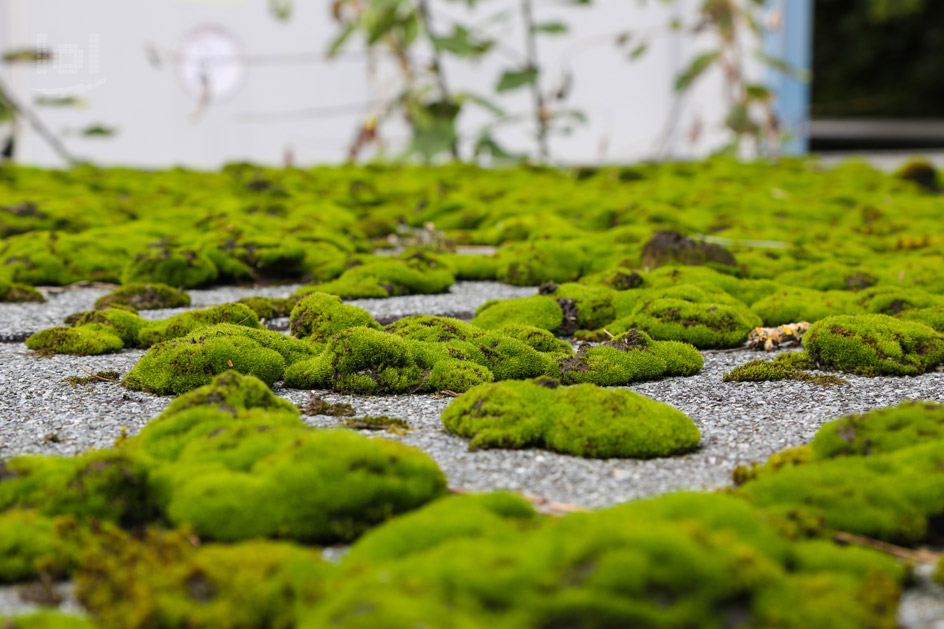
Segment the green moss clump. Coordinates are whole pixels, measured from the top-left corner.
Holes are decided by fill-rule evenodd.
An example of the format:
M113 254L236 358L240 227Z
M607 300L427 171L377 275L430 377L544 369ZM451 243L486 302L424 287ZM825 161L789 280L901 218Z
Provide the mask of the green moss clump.
M803 519L813 525L812 533L821 533L831 529L861 534L896 543L914 544L936 534L933 523L944 514L944 412L940 404L907 402L898 406L843 418L823 425L810 445L781 453L743 478L744 484L736 492L781 521Z
M932 329L920 323L902 321L886 315L876 314L857 316L836 316L827 318L814 323L804 336L803 343L816 364L850 373L866 376L893 375L918 375L944 361L944 340Z
M445 491L445 478L431 458L407 446L383 440L371 440L347 430L315 431L302 427L268 423L252 416L221 426L212 415L205 415L212 422L192 428L190 438L172 465L164 465L152 473L154 490L166 515L173 524L193 526L201 537L225 541L275 536L316 543L348 542L391 515L418 507ZM190 422L194 417L181 414L174 422Z
M74 326L78 329L93 329L112 334L120 338L124 347L135 347L138 343L138 338L141 331L152 324L136 314L117 308L110 308L103 310L86 312L74 322Z
M552 294L569 320L564 322L564 327L570 332L576 329L585 329L594 330L602 328L611 322L616 318L616 310L613 305L613 301L615 290L599 286L588 286L581 284L560 284Z
M941 478L944 467L944 449L939 442L932 442L880 455L865 457L845 457L780 468L774 473L759 476L741 486L737 492L760 508L782 517L798 511L808 511L807 517L819 518L828 528L861 534L895 543L911 544L923 539L929 534L929 522L944 513L944 483Z
M856 295L855 305L866 313L894 315L907 310L919 308L926 308L937 305L943 305L940 297L917 288L903 288L887 286L877 286L866 290Z
M496 329L510 325L525 325L540 328L553 332L562 326L563 320L563 312L557 302L552 297L538 296L504 300L489 305L480 309L471 323L476 326L486 329Z
M79 549L74 545L69 545L60 533L60 528L75 527L75 522L65 518L49 518L29 510L13 509L0 514L0 583L14 583L36 578L42 573L52 577L62 577L74 564Z
M186 288L194 288L212 283L218 276L217 268L209 257L204 253L191 249L174 247L162 244L157 244L138 254L122 273L122 284L126 285L140 283L155 283Z
M366 416L344 419L344 426L356 430L383 431L395 434L404 434L411 430L409 423L400 418L391 417L385 416Z
M296 607L300 602L315 603L325 594L326 580L336 570L319 559L315 551L285 542L251 541L229 545L207 544L195 548L187 531L161 532L150 529L140 541L128 536L113 536L83 565L76 578L76 597L103 626L130 629L145 629L153 627L212 627L235 629L294 626Z
M191 302L190 297L186 292L165 284L155 283L133 283L124 285L101 297L95 303L96 309L101 309L118 304L132 307L138 310L173 308L189 306Z
M327 282L304 287L295 293L296 296L304 296L313 292L328 293L344 299L377 298L416 294L436 294L446 292L456 279L446 266L427 259L411 259L405 260L377 257L379 259L360 262L344 271L339 277Z
M570 343L555 337L553 333L543 329L531 326L518 324L510 324L497 329L501 334L519 341L541 353L557 356L568 356L574 353Z
M848 384L848 382L836 376L827 374L814 375L805 370L815 369L815 362L804 352L791 352L778 355L772 360L754 360L733 369L722 377L722 382L746 382L792 380L827 386L843 384Z
M697 447L700 437L698 429L688 417L669 406L626 390L608 390L589 385L561 388L552 379L533 382L507 382L483 385L474 388L452 402L443 413L442 420L447 430L471 439L470 449L495 447L504 448L542 447L579 456L603 458L616 457L650 458L687 452Z
M298 406L298 410L303 414L309 416L323 415L341 417L352 415L357 411L350 404L344 403L329 403L322 399L320 395L316 393L311 393L305 404Z
M666 366L662 376L666 377L675 376L681 376L685 377L693 375L701 370L704 364L703 358L700 352L692 345L678 341L656 341L649 345L650 350L659 358L665 362Z
M734 347L744 342L752 329L760 324L760 319L744 306L739 307L717 303L696 303L674 298L660 298L644 304L624 323L625 327L637 327L658 340L673 340L686 342L700 349L723 348Z
M0 469L0 511L15 508L30 508L45 516L71 515L84 521L94 518L132 526L151 520L156 514L148 488L149 465L143 458L122 450L101 450L70 458L31 456L16 457L4 463Z
M256 296L254 297L243 298L236 302L245 305L255 312L258 318L269 320L280 317L286 317L290 315L293 309L299 300L293 297L285 298L260 297Z
M143 347L150 347L159 343L184 336L196 330L220 324L230 324L247 328L260 330L264 329L254 311L245 305L238 303L230 303L203 309L184 312L165 319L152 322L141 329L137 336L137 344Z
M751 310L760 316L765 326L774 326L803 321L814 322L827 317L847 313L852 309L851 297L848 292L832 291L824 292L802 288L790 288L777 291L753 303Z
M297 409L292 403L273 394L270 388L257 378L234 371L226 371L212 379L210 383L181 395L173 400L168 406L154 421L160 421L179 413L197 407L221 410L232 414L251 409L264 410L268 412L281 412L294 413Z
M425 342L469 341L484 334L484 330L456 318L427 315L410 315L394 322L385 327L384 331L406 339Z
M135 365L122 382L129 388L162 395L183 393L209 383L213 376L231 370L254 376L270 385L280 378L286 366L313 356L312 347L302 341L274 332L230 324L221 324L199 329L184 337L177 338L154 345Z
M904 320L923 324L933 329L939 333L944 333L944 306L935 306L935 307L907 310L895 316L898 318Z
M0 277L0 302L13 303L45 303L46 299L42 294L30 285L18 283L10 282Z
M637 381L655 379L665 374L668 365L653 349L655 342L647 335L637 330L632 330L617 338L596 346L582 343L575 356L558 359L561 381L565 384L591 383L601 386L618 386Z
M339 297L323 293L313 293L301 299L291 312L291 334L298 338L307 338L317 341L324 341L335 334L349 328L361 326L376 329L380 327L369 313L358 307L343 304Z
M25 342L26 346L41 353L56 354L68 354L81 356L96 355L119 351L124 345L122 339L117 335L101 329L86 326L81 328L61 327L55 327L40 331L30 336Z
M285 385L296 388L331 389L345 393L399 393L416 391L421 388L425 372L432 368L434 361L419 351L416 343L370 328L351 328L338 333L329 342L324 352L316 358L300 362L289 368L285 374Z
M485 281L497 279L499 270L499 262L496 257L483 255L451 254L438 256L445 264L449 266L456 280L465 281Z
M870 456L894 451L935 440L944 440L944 405L928 402L912 402L903 402L898 406L875 410L868 413L848 416L828 423L820 428L810 445L814 460L823 460L846 456Z
M42 611L31 614L21 615L5 618L0 616L0 625L5 629L98 629L96 625L90 620L73 615L54 611Z
M502 246L497 253L498 266L497 277L500 281L519 286L537 286L546 282L568 282L577 280L582 274L587 263L587 252L582 243L565 241L536 240L525 243L518 243Z
M894 626L902 569L878 553L834 547L824 550L832 564L816 563L812 547L794 548L768 527L760 516L739 499L715 495L681 494L563 518L540 518L517 499L503 495L449 497L377 528L357 542L343 563L336 590L299 623L304 628L374 624L415 625L421 622L434 627L517 626L593 626L701 627L730 617L734 605L738 626L846 626L859 629Z

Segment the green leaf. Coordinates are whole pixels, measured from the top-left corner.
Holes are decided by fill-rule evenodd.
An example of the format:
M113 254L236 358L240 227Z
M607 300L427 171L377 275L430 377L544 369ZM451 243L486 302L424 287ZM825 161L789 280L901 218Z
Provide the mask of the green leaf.
M512 153L503 148L494 138L491 133L486 131L480 135L476 143L474 151L475 158L486 155L497 161L523 161L527 156L523 154L518 154Z
M448 52L461 57L473 58L478 57L488 52L494 44L494 40L481 39L480 40L473 38L469 30L461 25L456 25L450 35L442 37L431 37L433 44L438 50Z
M534 33L541 33L555 35L566 34L569 29L565 23L557 21L555 22L551 22L540 24L536 24L531 27L531 31Z
M71 106L84 107L87 102L76 96L38 96L34 99L34 103L38 106L51 107L64 107Z
M635 60L642 56L648 49L649 45L648 42L642 42L636 46L630 51L629 56L630 60Z
M538 75L538 68L529 67L522 70L506 70L502 75L496 87L496 91L500 93L514 90L524 86L532 85L536 82Z
M44 49L24 48L6 51L2 56L3 63L36 63L42 61L48 61L52 59L52 55L50 51Z
M460 110L460 106L454 103L445 101L439 101L423 106L417 105L409 108L413 130L413 140L409 151L421 154L427 162L437 155L451 150L457 140L457 134L455 122Z
M288 20L291 16L293 8L293 0L268 0L269 10L275 19L282 21Z
M720 55L720 51L715 51L701 54L694 59L686 70L676 77L675 92L682 92L688 89L697 78L718 59Z
M109 127L99 124L95 124L85 128L80 131L80 135L87 137L111 137L117 133L117 129L113 127Z
M809 81L811 77L809 71L796 68L784 60L767 54L758 49L755 53L758 59L768 66L783 73L784 74L800 81Z
M347 41L356 30L356 23L350 22L345 25L335 39L330 44L326 55L330 58L335 57Z
M479 95L468 93L464 93L459 97L461 101L467 101L480 106L488 111L496 117L503 117L507 114L501 107L489 100Z
M758 84L749 84L745 86L745 92L748 99L753 101L766 102L772 99L773 93L766 86Z

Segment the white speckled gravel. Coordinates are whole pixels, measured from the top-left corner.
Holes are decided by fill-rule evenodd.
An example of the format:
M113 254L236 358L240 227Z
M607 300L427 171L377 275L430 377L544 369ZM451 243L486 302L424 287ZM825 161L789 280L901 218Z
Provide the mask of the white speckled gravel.
M23 600L21 594L24 590L37 584L21 584L9 586L0 586L0 619L6 616L29 614L39 611L41 608L34 604ZM83 617L84 611L74 597L72 584L67 582L52 585L54 594L61 599L58 610L64 613Z
M405 419L413 429L405 435L373 434L411 444L430 454L447 474L451 486L475 490L512 489L593 508L681 489L713 489L725 486L735 465L765 460L772 453L808 442L822 423L847 414L893 405L907 399L944 400L944 373L936 372L913 378L864 378L849 376L850 385L827 388L800 382L721 383L723 373L759 356L752 352L705 354L705 368L695 376L635 384L631 389L672 405L689 415L702 431L701 448L689 455L651 460L582 459L541 450L468 452L467 441L444 431L439 415L452 398L429 395L374 397L321 393L326 401L351 403L358 415L389 415ZM62 381L67 376L84 376L80 365L92 371L115 369L124 375L144 352L136 349L95 357L56 356L40 359L19 343L0 344L0 460L21 453L44 452L71 455L93 447L107 447L126 429L132 436L171 400L128 391L113 383L73 386ZM442 313L470 312L487 299L531 295L535 291L491 283L458 283L451 294L354 301L378 317L397 317L417 312ZM88 307L104 290L84 289L56 294L47 305L0 305L0 330L20 333L50 326L68 313ZM930 618L942 616L941 590L929 584L907 595L902 613L908 627L937 627ZM218 289L191 292L195 305L222 303L252 294L285 295L291 287L251 291L247 289ZM275 387L275 392L297 404L305 402L310 392ZM343 420L319 415L304 418L311 426L337 426ZM167 316L167 310L147 312L147 316ZM4 595L0 589L0 614Z

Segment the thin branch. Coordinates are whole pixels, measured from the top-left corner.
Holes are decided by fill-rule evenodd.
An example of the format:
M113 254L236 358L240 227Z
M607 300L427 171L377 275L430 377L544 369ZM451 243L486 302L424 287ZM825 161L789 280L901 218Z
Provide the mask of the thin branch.
M18 115L26 119L30 125L37 133L54 151L58 156L70 165L74 165L77 161L69 152L58 138L49 129L33 111L18 101L12 94L4 83L0 79L0 99L12 110Z
M538 73L532 83L531 88L535 111L534 113L537 125L536 137L541 158L546 161L550 159L550 153L548 143L548 124L544 97L540 87L540 77ZM528 61L528 68L537 72L539 67L534 17L533 13L532 0L522 0L521 5L522 14L525 31L525 38Z
M834 540L844 544L862 546L877 550L903 560L918 563L935 563L941 560L943 554L925 550L916 550L899 546L880 540L843 531L836 531L833 536Z
M432 61L432 68L438 85L440 90L442 99L446 102L451 104L453 100L449 90L442 59L441 53L434 40L432 19L428 4L428 0L418 0L419 11L424 23L427 36L429 38L433 56ZM459 153L457 139L453 138L450 147L450 152L453 158L459 160Z
M119 381L117 379L109 378L102 377L86 368L81 365L77 366L91 377L101 381L114 383Z

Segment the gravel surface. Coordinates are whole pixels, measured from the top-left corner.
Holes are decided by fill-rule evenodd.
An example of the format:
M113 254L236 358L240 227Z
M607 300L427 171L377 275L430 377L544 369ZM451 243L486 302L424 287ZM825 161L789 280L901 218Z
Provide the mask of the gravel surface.
M37 582L8 586L0 586L0 620L7 616L29 614L40 610L39 606L31 602L30 590L42 588ZM84 615L84 611L74 597L71 583L65 582L52 585L53 595L61 600L58 606L59 611L79 616Z
M590 508L681 489L713 489L725 486L735 465L762 461L775 452L808 442L824 422L848 414L893 405L907 399L944 400L944 373L936 372L913 378L862 378L848 375L849 386L823 387L800 382L721 383L723 373L759 356L753 352L705 354L705 367L697 376L636 384L630 389L670 404L689 415L702 431L701 448L689 455L651 460L587 460L541 450L468 452L466 440L444 431L439 415L452 398L429 395L374 397L321 393L325 401L350 403L358 415L388 415L405 419L413 429L404 435L372 433L415 446L433 456L454 487L473 490L512 489ZM0 460L20 453L51 453L69 455L112 444L124 429L132 436L171 400L124 390L117 382L74 386L62 381L69 376L85 376L81 368L127 372L144 352L136 349L95 357L55 356L41 359L19 343L0 343ZM378 317L398 317L417 312L436 314L470 312L487 299L529 295L535 291L490 283L459 283L451 294L354 301ZM106 290L84 289L59 293L45 305L0 305L0 332L38 330L58 322L64 315L87 307ZM902 613L906 627L942 627L931 619L944 617L942 589L926 581L906 596ZM248 288L191 291L196 306L221 303L251 294ZM276 393L300 405L311 392L276 388ZM325 416L303 417L312 426L331 427L344 421ZM284 295L293 287L265 288L263 294ZM11 594L0 588L0 614ZM168 315L166 311L149 311L148 316Z

